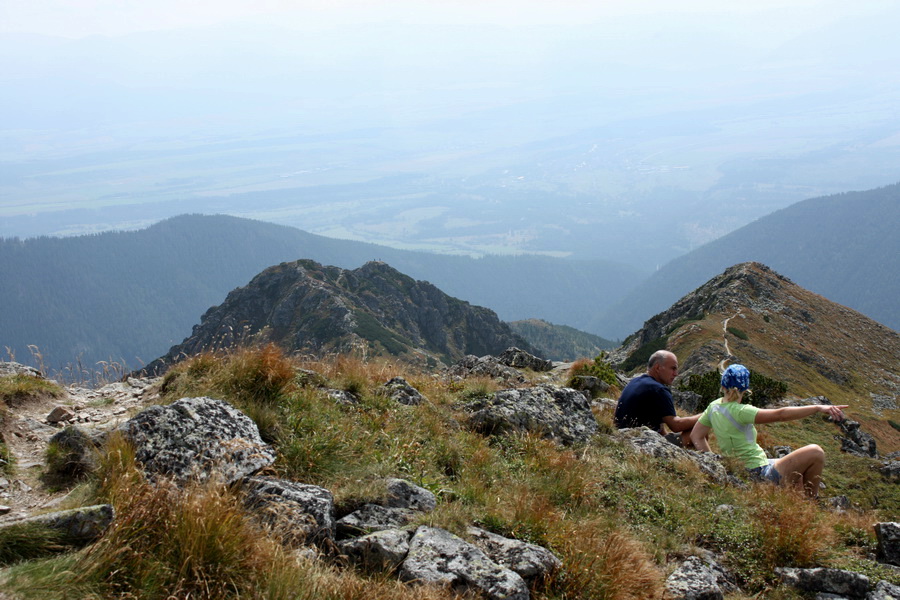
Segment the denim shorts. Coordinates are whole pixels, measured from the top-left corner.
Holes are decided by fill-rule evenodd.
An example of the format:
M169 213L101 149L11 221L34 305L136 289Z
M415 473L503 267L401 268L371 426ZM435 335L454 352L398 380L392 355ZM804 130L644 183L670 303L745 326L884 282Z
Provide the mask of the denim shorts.
M748 469L751 478L760 481L768 481L779 485L781 478L781 474L775 469L774 464L777 459L768 459L768 464L752 469Z

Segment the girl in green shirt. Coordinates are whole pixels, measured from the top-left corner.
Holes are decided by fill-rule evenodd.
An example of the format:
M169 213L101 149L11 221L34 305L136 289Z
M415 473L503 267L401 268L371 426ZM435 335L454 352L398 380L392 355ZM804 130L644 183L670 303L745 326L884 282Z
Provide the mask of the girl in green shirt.
M792 485L803 488L809 496L816 497L819 490L825 455L821 447L813 444L802 447L779 459L768 459L764 451L756 442L757 434L755 424L789 421L803 418L818 413L826 413L838 422L844 418L843 410L847 405L817 405L763 409L741 403L745 395L749 393L749 370L742 365L736 364L728 367L722 375L721 384L723 396L710 404L701 416L691 432L691 440L698 451L710 451L708 439L710 431L715 433L722 453L742 460L745 466L755 477L777 483L785 481Z

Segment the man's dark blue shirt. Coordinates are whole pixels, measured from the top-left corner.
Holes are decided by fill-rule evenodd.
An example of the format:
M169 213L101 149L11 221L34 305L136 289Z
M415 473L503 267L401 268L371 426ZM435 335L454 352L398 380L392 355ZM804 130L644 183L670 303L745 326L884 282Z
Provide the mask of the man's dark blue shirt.
M665 416L676 416L672 395L668 387L657 381L647 374L643 374L631 380L621 392L615 412L614 419L616 427L623 428L646 426L656 431L660 431Z

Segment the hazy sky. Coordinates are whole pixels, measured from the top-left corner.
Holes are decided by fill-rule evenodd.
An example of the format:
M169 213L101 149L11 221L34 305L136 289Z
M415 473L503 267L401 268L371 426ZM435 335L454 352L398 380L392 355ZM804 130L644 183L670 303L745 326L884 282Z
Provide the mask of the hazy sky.
M412 1L354 0L157 0L150 2L144 0L0 0L0 33L27 32L75 38L94 34L115 35L138 31L200 26L250 20L274 21L284 26L325 26L344 23L386 22L475 24L490 23L512 26L551 24L579 24L607 18L638 15L650 18L674 14L720 18L737 26L734 35L766 34L766 38L757 38L760 43L766 44L797 33L798 29L812 28L851 17L875 13L894 4L894 0L756 0L750 3L715 0L554 0L416 0Z

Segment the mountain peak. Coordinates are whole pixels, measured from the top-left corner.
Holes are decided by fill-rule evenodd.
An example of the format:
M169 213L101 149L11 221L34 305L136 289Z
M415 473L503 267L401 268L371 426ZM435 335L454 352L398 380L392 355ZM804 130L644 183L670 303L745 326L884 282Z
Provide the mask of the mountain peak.
M391 355L426 364L450 363L470 354L496 354L514 345L536 354L534 349L492 311L449 296L428 282L414 280L381 261L371 261L354 270L322 265L312 260L305 259L273 266L261 272L245 286L232 291L221 305L210 308L188 338L145 368L146 373L161 372L184 356L230 348L237 345L274 342L286 351L316 354L360 350L369 355Z
M640 330L628 337L614 358L633 370L643 368L652 350L664 348L674 351L679 358L681 377L714 370L721 361L739 362L760 373L788 384L790 394L802 397L826 395L834 403L849 403L864 414L877 415L879 405L888 402L896 410L895 400L900 390L900 334L855 311L802 288L765 265L757 262L747 262L730 267L646 322Z

